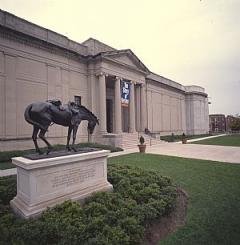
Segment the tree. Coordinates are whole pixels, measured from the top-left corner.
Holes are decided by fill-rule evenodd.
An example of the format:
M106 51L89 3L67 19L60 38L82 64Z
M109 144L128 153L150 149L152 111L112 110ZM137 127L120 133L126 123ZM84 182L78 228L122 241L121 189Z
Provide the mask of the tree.
M229 124L229 128L233 131L240 131L240 117L233 117L230 123Z

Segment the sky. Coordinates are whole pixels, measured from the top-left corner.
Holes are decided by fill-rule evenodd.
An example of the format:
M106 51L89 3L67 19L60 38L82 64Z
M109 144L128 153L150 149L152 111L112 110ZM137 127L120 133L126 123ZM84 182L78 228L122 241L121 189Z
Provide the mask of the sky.
M185 85L198 85L204 87L211 103L209 107L210 113L218 113L235 115L240 112L240 0L118 0L42 0L0 0L0 9L4 10L39 25L64 35L73 40L81 43L90 37L97 39L117 49L131 49L146 66L153 72Z

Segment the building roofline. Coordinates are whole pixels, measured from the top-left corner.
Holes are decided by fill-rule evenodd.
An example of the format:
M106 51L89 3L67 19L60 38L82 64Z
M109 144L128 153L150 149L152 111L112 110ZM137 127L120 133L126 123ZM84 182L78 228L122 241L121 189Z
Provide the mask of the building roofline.
M46 28L19 17L6 11L0 9L0 26L4 26L3 27L14 31L43 41L52 44L61 48L68 49L69 51L73 51L83 56L87 56L87 47L82 44L77 42L70 39L64 35L48 29Z
M91 41L93 41L105 46L111 49L116 50L118 50L114 48L98 40L94 38L91 37L89 38L81 43L81 44L85 46L85 43Z
M122 50L117 50L107 51L101 52L97 54L92 56L94 58L99 56L106 57L113 55L124 54L128 54L132 56L135 60L135 62L137 62L144 71L144 72L148 74L149 73L151 72L149 70L135 54L131 49L120 49Z

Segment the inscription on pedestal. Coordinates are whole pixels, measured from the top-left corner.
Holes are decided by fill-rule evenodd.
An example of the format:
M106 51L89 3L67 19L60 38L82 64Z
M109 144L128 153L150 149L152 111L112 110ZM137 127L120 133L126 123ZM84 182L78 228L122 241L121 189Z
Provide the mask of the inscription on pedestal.
M17 196L10 202L11 206L16 213L25 218L36 217L48 207L52 207L65 201L66 200L83 200L90 196L92 193L100 191L112 191L113 187L107 180L107 157L110 152L103 150L91 152L61 156L43 159L33 160L21 157L13 158L13 162L17 167L17 177L18 179Z
M51 178L52 187L55 188L60 186L64 186L67 187L76 184L81 183L95 176L96 172L96 170L95 166L85 170L79 169L81 168L67 170L64 174L59 174L61 175L55 176L52 180Z

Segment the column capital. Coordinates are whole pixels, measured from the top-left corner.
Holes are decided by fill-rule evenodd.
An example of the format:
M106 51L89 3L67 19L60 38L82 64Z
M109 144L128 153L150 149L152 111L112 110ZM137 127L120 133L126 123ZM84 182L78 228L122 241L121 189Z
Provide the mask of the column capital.
M136 85L138 83L136 81L132 80L131 79L130 83Z
M102 76L108 77L109 74L106 73L101 71L102 72L97 72L96 71L95 76L99 77Z

